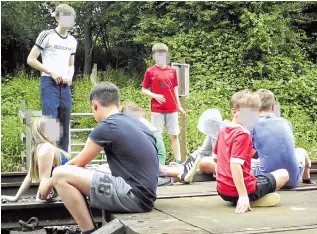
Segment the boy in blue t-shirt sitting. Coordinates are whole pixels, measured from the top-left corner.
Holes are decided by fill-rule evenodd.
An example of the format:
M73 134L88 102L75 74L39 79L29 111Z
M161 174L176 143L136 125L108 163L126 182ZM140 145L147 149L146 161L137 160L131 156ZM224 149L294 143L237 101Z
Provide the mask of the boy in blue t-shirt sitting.
M310 174L309 170L310 166L310 161L306 150L299 148L295 148L295 142L291 123L284 118L278 117L274 114L274 104L275 102L274 95L271 91L264 89L259 89L257 93L261 101L261 106L259 112L259 118L254 127L252 134L255 149L258 154L260 162L260 166L253 169L254 175L258 175L271 172L285 167L289 174L289 181L285 184L284 188L293 188L297 186L303 178L303 183L311 184L313 183L310 178Z

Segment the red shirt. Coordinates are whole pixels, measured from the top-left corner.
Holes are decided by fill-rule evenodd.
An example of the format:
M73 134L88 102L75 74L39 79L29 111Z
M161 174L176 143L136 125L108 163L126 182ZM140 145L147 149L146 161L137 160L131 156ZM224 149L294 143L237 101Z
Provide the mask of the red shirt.
M177 112L178 110L177 101L176 96L174 91L174 87L178 86L177 74L175 68L167 65L164 69L156 65L154 65L146 70L143 81L142 86L147 89L151 87L151 92L158 94L164 95L165 99L165 103L161 104L155 99L152 98L151 103L151 111L154 112L164 113L173 112Z
M249 132L240 125L232 125L232 124L223 128L219 134L215 145L214 152L217 158L217 189L221 194L234 197L238 197L239 195L233 180L230 167L230 161L236 162L240 164L242 168L244 181L248 194L253 193L256 189L256 184L257 180L251 173L252 144L252 140Z

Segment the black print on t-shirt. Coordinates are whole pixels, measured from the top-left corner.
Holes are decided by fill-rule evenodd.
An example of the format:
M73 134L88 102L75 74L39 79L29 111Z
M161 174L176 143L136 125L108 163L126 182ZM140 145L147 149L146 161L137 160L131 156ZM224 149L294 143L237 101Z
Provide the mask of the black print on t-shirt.
M72 49L73 48L65 46L59 45L54 45L54 49L66 50L71 51Z
M160 89L161 90L171 89L172 87L171 83L169 81L167 84L165 80L165 82L163 81L159 81Z
M100 183L98 187L98 192L107 196L110 196L111 194L111 187L113 182L111 178L107 175L103 175L105 176L102 178L100 178Z

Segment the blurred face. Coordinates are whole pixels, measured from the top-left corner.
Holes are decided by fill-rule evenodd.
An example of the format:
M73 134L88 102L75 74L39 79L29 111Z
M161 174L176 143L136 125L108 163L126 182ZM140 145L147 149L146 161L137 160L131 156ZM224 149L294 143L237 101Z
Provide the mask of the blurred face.
M249 130L252 130L254 126L256 121L258 120L258 109L256 108L232 108L232 113L237 124L241 124L241 125Z
M43 131L45 135L49 140L53 142L57 142L59 141L62 134L62 128L60 124L59 120L53 119L49 119L45 122Z
M157 65L163 65L163 66L167 64L167 59L168 55L166 51L162 50L159 50L154 53L154 58Z
M75 17L72 13L68 12L60 12L59 15L60 16L56 18L58 19L56 19L60 26L64 28L69 28L67 29L73 28L73 27L75 24Z

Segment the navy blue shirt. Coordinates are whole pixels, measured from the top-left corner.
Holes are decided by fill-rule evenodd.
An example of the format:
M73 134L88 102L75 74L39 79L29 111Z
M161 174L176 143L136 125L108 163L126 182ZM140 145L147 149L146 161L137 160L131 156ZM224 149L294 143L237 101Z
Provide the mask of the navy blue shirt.
M122 177L133 189L141 201L145 211L151 211L154 207L154 202L156 199L156 191L158 182L159 166L157 154L156 142L151 130L139 121L131 118L121 113L117 113L102 121L92 132L89 136L90 139L100 146L104 148L109 166L113 176Z

